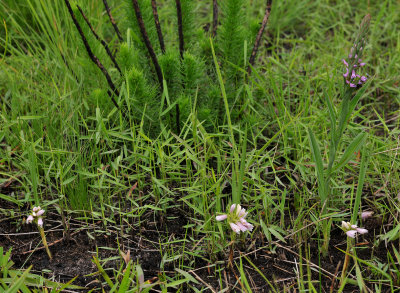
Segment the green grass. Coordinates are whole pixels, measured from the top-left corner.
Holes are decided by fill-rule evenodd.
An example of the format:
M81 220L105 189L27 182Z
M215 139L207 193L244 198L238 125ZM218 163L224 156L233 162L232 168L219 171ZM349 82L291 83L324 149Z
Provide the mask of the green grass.
M228 282L237 290L258 292L260 284L276 293L293 290L319 292L330 286L336 268L326 269L329 256L345 258L347 236L337 228L343 220L357 222L358 226L370 225L370 232L357 242L369 241L367 248L355 246L342 289L376 292L397 292L400 285L399 222L399 160L400 4L395 1L274 1L270 18L252 75L244 79L245 64L238 62L239 70L229 66L240 82L235 84L224 65L223 50L216 39L203 43L204 62L213 83L212 88L223 110L219 124L204 120L193 102L206 97L206 82L188 94L189 110L179 134L167 122L153 126L159 130L156 135L149 135L147 122L129 102L135 93L123 92L119 98L128 120L115 108L106 93L107 85L100 71L90 61L63 1L36 0L20 1L5 0L0 3L0 166L0 217L19 227L33 205L40 205L66 225L79 221L81 228L96 226L96 231L88 230L89 237L117 236L118 242L112 244L115 260L101 259L102 244L95 259L99 281L110 287L138 289L143 263L134 258L126 266L118 255L133 236L142 233L155 221L160 237L152 246L161 259L158 265L160 273L154 287L164 292L205 289L210 286L219 291L227 288L225 273L235 272L237 277ZM340 60L347 56L361 20L368 12L372 17L367 47L363 57L371 82L348 121L337 158L342 156L353 139L361 132L368 133L359 159L355 156L331 177L332 203L327 211L322 213L316 171L307 129L314 133L323 164L327 165L331 127L326 99L339 111L344 68ZM224 213L233 202L242 204L249 212L248 219L255 227L253 231L237 238L232 268L228 269L231 234L229 226L214 219L217 214ZM96 30L114 48L120 48L101 1L79 1ZM275 278L264 275L277 267L258 267L251 252L262 248L269 251L274 258L287 253L286 269L294 276L292 282L280 281L279 272ZM178 46L174 1L158 1L160 19L167 46L173 52ZM256 27L264 12L264 1L251 1L243 13L253 21L247 25ZM212 21L210 1L199 1L195 18L197 25ZM124 29L122 1L110 1L115 19ZM328 256L319 255L328 228L331 238ZM204 281L197 269L209 266L214 282ZM374 210L373 222L361 222L359 211ZM169 224L185 218L182 234L176 235ZM236 99L243 110L240 115L229 116L236 110L228 104ZM95 53L111 68L111 62L98 45ZM171 101L176 98L174 89L168 89ZM111 76L117 80L118 71L110 69ZM342 269L340 265L336 277L340 281ZM11 245L1 241L6 252ZM107 265L113 261L119 262L118 266ZM149 73L143 75L150 80Z

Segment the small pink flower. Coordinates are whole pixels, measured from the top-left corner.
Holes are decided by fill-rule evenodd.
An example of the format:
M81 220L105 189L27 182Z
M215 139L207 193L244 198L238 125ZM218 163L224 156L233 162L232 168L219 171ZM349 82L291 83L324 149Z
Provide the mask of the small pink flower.
M222 221L226 219L227 219L228 216L225 214L217 216L216 217L217 222L218 221Z
M34 219L32 215L29 215L26 221L27 225L28 224L32 223L33 219Z
M38 220L38 224L37 222L38 226L43 227L43 220L44 219L40 218Z
M342 228L347 230L350 229L351 229L351 224L348 222L342 221Z
M343 74L343 77L347 78L349 74L349 70L350 69L346 68L346 72L347 73Z
M240 222L237 222L236 224L242 232L243 232L247 231L247 227Z
M356 231L360 234L364 234L368 233L368 230L363 228L356 228Z
M364 82L367 80L367 77L363 76L362 75L360 79L363 83Z
M361 218L364 220L372 216L374 213L373 211L366 211L361 213Z
M42 209L40 210L36 213L38 215L36 216L40 216L43 215L45 211Z
M353 225L348 222L342 221L342 228L347 235L348 237L355 238L358 232L360 234L364 234L368 233L368 230L363 228L359 228L358 226L353 224Z
M350 230L346 232L347 236L353 238L355 238L357 231L355 230Z
M240 233L240 229L239 226L233 223L230 223L230 226L235 233L239 234Z
M245 219L245 218L248 214L245 209L240 206L240 204L232 204L229 210L229 213L216 216L216 220L218 221L222 221L227 219L230 226L235 233L245 232L246 231L250 231L253 229L253 225L249 224Z

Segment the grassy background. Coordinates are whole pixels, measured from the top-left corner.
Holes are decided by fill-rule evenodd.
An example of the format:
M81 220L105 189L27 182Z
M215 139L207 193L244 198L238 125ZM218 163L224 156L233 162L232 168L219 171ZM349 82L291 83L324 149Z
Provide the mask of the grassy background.
M223 249L229 239L224 226L216 223L214 215L225 210L234 196L248 209L250 222L256 227L252 235L269 241L289 236L300 243L307 238L319 237L319 211L316 177L307 135L308 126L316 133L325 161L327 157L330 122L325 100L326 94L337 106L343 85L342 75L344 68L340 60L347 55L361 19L369 12L372 18L368 44L365 54L366 70L372 81L351 120L344 137L344 146L361 131L369 132L364 151L369 158L361 210L373 210L384 225L373 233L378 244L380 236L399 226L399 160L397 155L399 143L400 5L398 1L274 1L268 28L258 56L258 64L249 82L242 86L247 94L248 108L245 128L240 121L220 126L213 132L205 130L194 109L179 134L162 127L158 137L147 137L141 124L135 123L135 109L127 109L128 121L123 120L100 89L106 89L106 83L98 69L91 64L62 1L38 0L17 1L5 0L0 3L0 18L5 23L0 30L0 107L0 186L13 182L13 189L7 192L0 190L0 199L16 204L14 215L25 215L30 206L40 203L48 209L58 206L57 211L92 222L100 219L106 226L143 225L142 219L150 214L157 218L172 217L172 210L182 210L187 217L187 229L200 247L195 254L211 260ZM331 210L334 225L350 218L360 164L355 157L334 179L335 208ZM80 1L97 32L113 46L117 40L100 1ZM175 13L173 1L161 1L160 15L168 46L178 46L174 22L169 20ZM198 1L198 24L211 22L210 2ZM249 1L246 12L257 20L262 20L264 1ZM110 0L115 20L122 19L122 3ZM394 270L393 276L398 276L397 265L387 265L386 271ZM372 266L379 266L372 252L370 262ZM60 52L67 58L70 69L66 67ZM231 145L231 131L235 138L236 148ZM7 215L11 211L0 207L1 214ZM181 253L177 260L192 257ZM369 278L366 266L361 271ZM388 281L380 274L382 284ZM299 289L305 280L299 280Z

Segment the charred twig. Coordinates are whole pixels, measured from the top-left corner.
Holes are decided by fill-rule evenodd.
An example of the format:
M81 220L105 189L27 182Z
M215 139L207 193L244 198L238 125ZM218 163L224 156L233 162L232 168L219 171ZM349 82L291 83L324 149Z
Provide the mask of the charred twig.
M114 19L112 16L111 11L107 2L107 0L103 0L104 5L106 9L107 13L112 24L117 35L119 40L122 42L123 40L122 36Z
M182 13L181 4L180 0L176 0L177 16L178 22L178 26L179 44L179 48L181 57L183 60L184 46L184 39L183 32Z
M183 57L184 51L184 39L183 30L182 11L181 4L180 0L176 0L177 15L178 25L179 45L180 54L181 60L185 57ZM180 134L180 110L179 105L177 102L175 109L176 107L176 125L178 134Z
M215 37L216 35L217 28L218 24L218 5L217 0L213 0L213 15L212 32L212 36Z
M119 92L113 82L108 72L100 61L94 54L91 49L85 36L76 18L69 2L69 0L64 0L73 21L81 37L87 52L90 58L97 66L102 72L105 77L106 77L108 84L115 95L119 96ZM108 93L111 99L115 106L119 109L119 106L115 99L113 95L109 90Z
M77 7L85 21L86 22L95 38L100 42L106 51L111 60L121 75L122 75L121 69L120 68L110 50L106 42L98 36L90 22L79 5L77 5Z
M263 20L260 28L257 34L257 35L252 52L249 60L249 64L247 70L249 75L251 72L251 67L254 66L255 59L258 51L262 35L264 31L270 15L272 3L272 0L267 0L267 5Z
M163 89L163 78L161 68L158 62L157 57L152 46L146 31L139 5L137 0L132 0L136 16L144 42L146 46L151 58L156 71L161 90Z
M158 15L157 6L156 0L152 0L151 2L152 6L153 14L156 28L161 49L163 54L165 53L165 46L162 32Z

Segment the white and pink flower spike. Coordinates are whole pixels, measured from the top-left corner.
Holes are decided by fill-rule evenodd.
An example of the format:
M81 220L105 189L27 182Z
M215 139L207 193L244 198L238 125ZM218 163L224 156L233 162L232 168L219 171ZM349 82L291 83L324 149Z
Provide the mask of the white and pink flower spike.
M45 212L46 211L40 208L42 207L38 206L37 207L33 206L31 214L27 217L26 223L29 224L35 222L36 222L37 225L42 228L43 226L43 220L42 216Z
M232 204L230 208L228 213L216 216L216 220L218 221L222 221L228 219L228 222L231 228L235 233L239 234L240 232L251 231L252 231L253 227L253 225L249 223L245 220L245 218L248 214L244 208L243 208L238 204Z
M360 228L356 225L352 225L348 222L342 221L342 228L348 237L355 238L357 234L364 234L368 233L368 230L363 228Z

